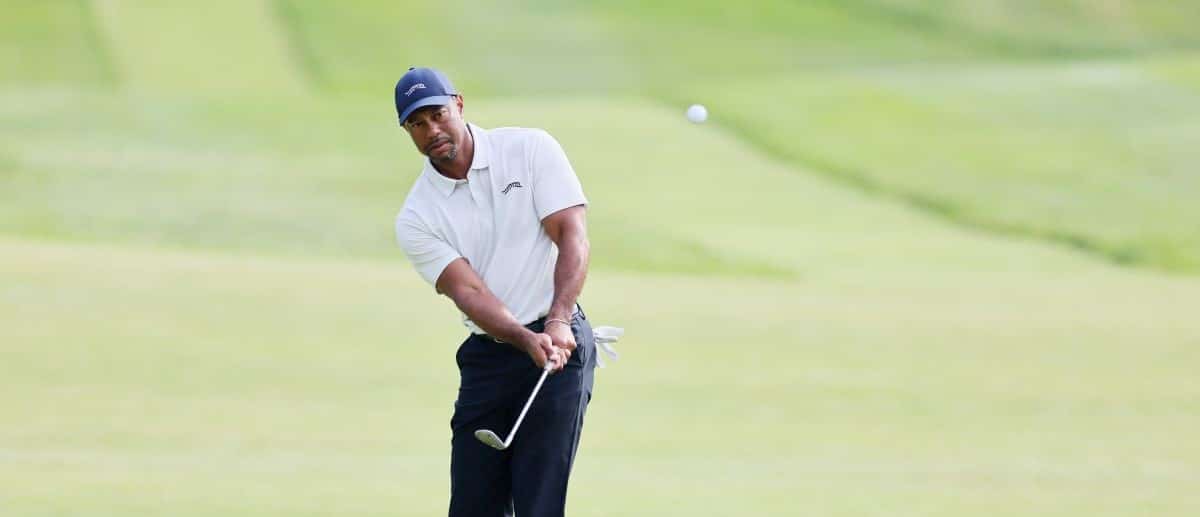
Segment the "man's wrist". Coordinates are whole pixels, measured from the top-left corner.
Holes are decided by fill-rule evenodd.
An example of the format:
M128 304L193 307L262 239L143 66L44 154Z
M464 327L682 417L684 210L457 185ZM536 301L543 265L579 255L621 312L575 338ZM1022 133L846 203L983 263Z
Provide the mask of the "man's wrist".
M575 304L571 304L569 308L563 309L552 308L546 317L546 321L548 322L552 320L561 320L569 323L573 317L575 306Z
M561 324L567 328L571 328L571 324L569 320L563 318L559 318L547 317L543 326L547 329L553 325L557 325Z

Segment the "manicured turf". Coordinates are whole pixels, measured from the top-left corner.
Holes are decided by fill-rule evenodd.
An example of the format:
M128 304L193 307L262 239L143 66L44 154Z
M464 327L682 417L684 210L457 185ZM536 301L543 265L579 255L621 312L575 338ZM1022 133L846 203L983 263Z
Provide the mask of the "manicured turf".
M1200 46L1200 35L1193 29L1200 18L1200 12L1171 0L1149 0L1100 2L1084 0L943 0L935 2L916 0L853 0L844 4L863 16L884 18L927 32L961 38L996 51L1032 55L1044 54L1072 56L1154 52Z
M103 84L113 82L115 73L105 47L106 41L97 33L90 2L83 0L51 0L35 2L7 0L0 3L4 16L0 17L0 85L12 83L32 84L62 82L77 84Z
M109 1L97 2L97 19L110 45L125 88L134 91L181 91L190 94L201 92L224 96L237 95L243 92L268 92L272 95L291 94L308 88L296 57L292 55L287 34L276 20L274 2L267 0L217 0L201 2L152 3Z
M1200 106L1194 54L1159 55L1200 45L1193 28L1200 14L1159 1L1105 7L1074 1L972 4L952 1L938 9L915 1L827 3L762 2L753 9L736 8L724 2L694 2L685 9L618 1L577 8L540 6L508 16L502 28L491 11L467 8L450 29L455 34L431 53L408 44L411 40L436 41L448 28L436 23L398 32L389 24L406 8L373 4L371 9L343 10L317 2L292 1L288 22L304 40L327 91L346 94L381 91L399 68L444 62L469 95L601 92L647 95L679 109L694 101L709 104L715 123L734 127L738 135L797 166L816 169L976 229L1029 236L1088 251L1112 261L1173 271L1200 272L1200 233L1188 201L1200 194L1195 168ZM1122 60L1103 61L1106 52Z
M721 92L701 86L679 97L708 99L714 118L781 158L971 226L1040 237L1093 252L1118 262L1184 272L1200 272L1200 214L1191 200L1200 194L1200 175L1194 174L1200 155L1200 92L1191 88L1195 59L1174 59L1143 62L1093 62L1073 64L1009 64L891 67L841 73L805 74L776 80L746 82Z
M593 268L582 303L596 324L626 326L621 362L600 372L570 496L569 515L1189 516L1200 512L1200 382L1200 341L1196 175L1200 89L1191 11L1163 2L985 2L981 11L956 1L759 2L752 8L708 0L685 4L612 1L571 6L522 0L495 7L292 0L196 4L0 1L0 279L0 516L311 516L443 514L448 493L449 420L457 379L452 353L464 334L453 306L420 281L393 244L391 222L421 163L391 112L390 84L409 63L447 68L467 95L467 117L480 124L546 127L563 143L589 194ZM687 124L682 108L695 100L710 106L710 124Z
M595 322L628 327L621 363L600 372L571 500L574 515L701 515L818 513L835 515L1016 515L1030 512L1052 515L1188 515L1200 508L1194 493L1200 452L1192 438L1200 429L1193 369L1200 288L1194 282L1101 270L1084 273L903 274L872 268L855 275L812 275L802 280L725 279L596 272L584 301ZM444 511L448 418L454 390L452 351L460 335L449 303L432 303L432 293L402 263L290 260L266 257L11 241L2 244L3 283L5 350L0 476L8 515L118 514L127 515L423 515Z

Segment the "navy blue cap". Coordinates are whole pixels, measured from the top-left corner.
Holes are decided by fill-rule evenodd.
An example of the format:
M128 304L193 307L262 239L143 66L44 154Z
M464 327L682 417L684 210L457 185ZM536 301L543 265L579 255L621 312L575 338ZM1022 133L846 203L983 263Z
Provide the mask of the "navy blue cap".
M403 125L412 112L422 107L434 105L445 105L450 103L453 95L457 95L457 92L446 76L437 70L430 68L410 68L397 83L395 89L395 102L400 124Z

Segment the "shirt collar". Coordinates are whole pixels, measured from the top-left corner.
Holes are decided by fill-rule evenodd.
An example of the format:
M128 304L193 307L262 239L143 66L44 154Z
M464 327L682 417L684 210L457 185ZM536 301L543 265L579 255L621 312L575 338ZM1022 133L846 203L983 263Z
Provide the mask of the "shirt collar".
M474 150L473 160L469 168L468 175L470 171L483 169L489 167L490 147L486 130L468 122L468 127L473 138ZM457 180L446 177L439 173L428 158L426 157L422 173L440 193L447 197L451 195L458 184L467 182L465 180Z
M468 127L472 135L474 144L474 151L473 160L470 169L475 170L489 168L490 150L488 131L478 126L468 123Z

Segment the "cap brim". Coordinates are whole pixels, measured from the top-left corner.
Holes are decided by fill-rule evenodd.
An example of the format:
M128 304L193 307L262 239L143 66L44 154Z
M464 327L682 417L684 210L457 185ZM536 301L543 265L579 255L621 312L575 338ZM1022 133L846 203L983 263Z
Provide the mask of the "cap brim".
M415 111L423 107L435 105L446 105L450 103L453 97L448 95L444 95L442 96L432 96L424 98L415 102L406 108L404 112L400 115L399 120L402 126L406 122L409 116Z

